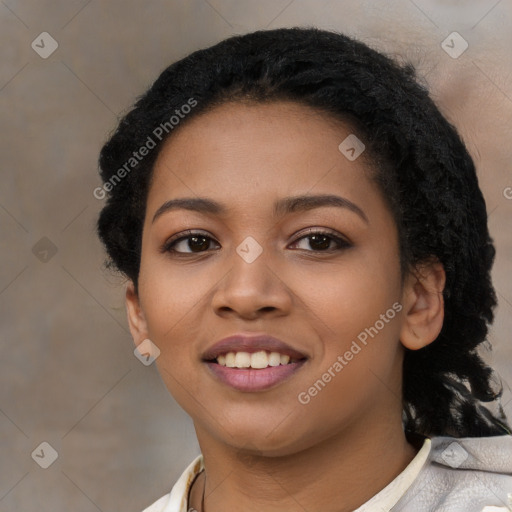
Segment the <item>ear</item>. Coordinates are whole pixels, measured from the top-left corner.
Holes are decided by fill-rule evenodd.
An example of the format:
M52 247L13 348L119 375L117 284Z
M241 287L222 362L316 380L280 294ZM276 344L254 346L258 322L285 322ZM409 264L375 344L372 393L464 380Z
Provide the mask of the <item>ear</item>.
M147 338L149 338L146 320L140 304L139 298L132 281L130 279L126 289L126 305L128 322L130 330L135 346L138 346L141 342Z
M426 346L435 340L441 331L444 317L444 304L443 293L446 277L443 265L435 257L419 264L407 277L404 286L403 300L404 310L404 319L400 335L400 340L405 347L411 350L417 350Z

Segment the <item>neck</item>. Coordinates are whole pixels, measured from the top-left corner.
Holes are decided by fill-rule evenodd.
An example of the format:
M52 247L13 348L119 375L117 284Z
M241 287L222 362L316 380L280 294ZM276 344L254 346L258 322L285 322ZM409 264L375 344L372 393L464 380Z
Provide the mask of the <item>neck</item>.
M347 429L307 449L289 455L277 457L267 457L229 447L213 438L196 425L196 430L204 459L205 471L196 481L192 488L190 505L200 512L219 512L227 510L243 510L249 512L276 511L302 512L306 510L329 510L339 512L350 512L362 505L381 490L403 471L417 453L417 449L409 444L403 432L401 424L385 424L374 422L379 428L369 426L363 431L360 426ZM200 507L204 491L204 510Z

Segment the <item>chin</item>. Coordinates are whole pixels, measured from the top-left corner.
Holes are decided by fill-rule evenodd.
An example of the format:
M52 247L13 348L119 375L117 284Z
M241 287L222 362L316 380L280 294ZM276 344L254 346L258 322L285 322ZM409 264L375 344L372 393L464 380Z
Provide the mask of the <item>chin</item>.
M229 436L226 436L226 431L220 432L225 443L229 445L233 448L249 455L261 455L269 457L277 457L290 455L302 450L307 446L299 431L290 427L281 428L281 426L274 430L269 432L268 427L268 422L263 422L259 423L255 421L241 425L233 426L228 430ZM311 441L311 446L315 443Z

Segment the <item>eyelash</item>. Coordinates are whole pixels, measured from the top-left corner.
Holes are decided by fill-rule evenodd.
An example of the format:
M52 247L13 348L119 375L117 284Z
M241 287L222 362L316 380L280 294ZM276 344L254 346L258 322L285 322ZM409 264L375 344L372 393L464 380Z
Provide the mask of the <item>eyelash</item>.
M336 243L337 247L333 249L317 250L306 250L306 252L314 253L318 254L335 252L350 248L352 245L348 240L336 235L330 231L322 230L314 228L310 228L304 233L303 233L291 243L295 244L301 240L306 238L310 238L316 235L326 236ZM179 257L184 257L203 254L209 251L189 252L182 252L176 251L171 247L182 241L187 240L193 237L202 237L208 240L214 241L214 239L202 232L198 231L186 230L187 231L173 237L165 242L161 248L161 253L170 253Z

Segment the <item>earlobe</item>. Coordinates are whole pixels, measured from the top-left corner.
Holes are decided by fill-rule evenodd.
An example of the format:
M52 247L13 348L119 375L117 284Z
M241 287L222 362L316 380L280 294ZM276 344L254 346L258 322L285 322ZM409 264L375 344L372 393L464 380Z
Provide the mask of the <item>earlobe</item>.
M446 276L443 265L436 259L431 259L417 266L415 272L411 272L407 277L404 287L404 315L400 338L403 345L410 350L417 350L426 346L435 340L441 331L444 318L444 305L443 292L446 280Z
M125 298L128 322L130 330L135 346L138 346L144 339L148 338L147 325L145 317L140 304L139 298L131 279L127 285Z

